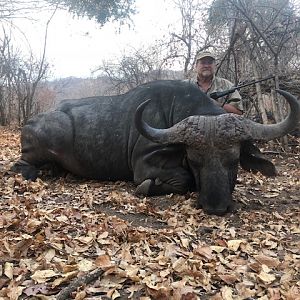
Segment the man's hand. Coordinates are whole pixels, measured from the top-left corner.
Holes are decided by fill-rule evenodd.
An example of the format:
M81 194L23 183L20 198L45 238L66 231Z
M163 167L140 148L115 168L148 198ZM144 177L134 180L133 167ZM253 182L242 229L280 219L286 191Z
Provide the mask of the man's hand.
M225 104L223 107L224 110L229 113L233 113L238 115L242 115L243 113L244 112L240 110L234 106L230 104Z

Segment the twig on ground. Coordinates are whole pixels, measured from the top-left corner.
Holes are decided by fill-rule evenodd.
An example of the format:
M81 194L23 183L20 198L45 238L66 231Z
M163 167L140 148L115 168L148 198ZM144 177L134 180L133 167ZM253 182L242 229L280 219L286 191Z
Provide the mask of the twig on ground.
M70 294L75 291L81 286L86 285L94 281L102 275L105 271L101 269L96 269L91 272L80 277L73 281L66 287L59 292L56 298L58 300L62 300L69 299Z
M268 151L263 151L263 154L268 154L281 155L286 154L286 152L280 151L266 150Z

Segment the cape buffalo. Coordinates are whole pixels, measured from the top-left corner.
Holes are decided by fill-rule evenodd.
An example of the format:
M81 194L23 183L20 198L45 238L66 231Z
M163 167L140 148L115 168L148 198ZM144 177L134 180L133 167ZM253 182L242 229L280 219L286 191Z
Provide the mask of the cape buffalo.
M38 175L38 169L47 163L57 164L69 171L82 177L103 180L133 180L137 186L137 192L146 195L160 195L170 193L183 193L195 189L199 191L198 205L208 213L222 215L232 207L232 193L236 179L238 163L247 170L258 171L268 176L275 176L275 167L271 162L263 158L259 150L252 144L250 140L269 140L283 136L295 127L299 121L300 109L299 101L289 93L279 90L292 107L288 116L283 122L272 125L262 125L240 116L225 113L223 109L214 105L211 99L190 83L182 81L156 81L139 86L124 94L115 96L104 96L62 101L54 111L35 116L23 127L21 137L22 154L20 160L14 165L14 170L20 171L25 178L34 180Z

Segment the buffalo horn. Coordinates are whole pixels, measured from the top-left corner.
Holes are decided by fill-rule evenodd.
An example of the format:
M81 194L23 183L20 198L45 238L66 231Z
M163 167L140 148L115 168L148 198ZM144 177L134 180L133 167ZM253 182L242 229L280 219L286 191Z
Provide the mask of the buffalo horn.
M300 102L294 96L287 92L282 90L275 90L279 93L287 100L290 106L290 111L287 117L282 121L276 124L272 124L266 125L255 122L245 118L245 124L250 136L255 140L270 140L274 139L279 138L287 134L294 129L297 125L300 119Z
M250 139L261 140L269 140L278 138L288 133L295 128L299 121L300 117L300 102L288 92L281 90L277 90L288 102L290 106L290 111L288 116L281 122L277 124L266 125L254 122L241 116L230 114L226 114L215 116L191 116L185 119L171 127L166 129L160 129L154 128L147 124L142 118L143 111L147 105L151 100L147 100L138 106L135 116L135 123L136 127L141 134L148 139L154 142L165 144L180 143L184 143L191 146L202 140L203 141L214 140L214 142L227 140L229 142L230 139L239 140L246 140Z
M183 128L179 125L184 125L182 122L177 124L171 128L161 129L154 128L150 126L143 120L142 115L145 108L149 103L151 100L149 99L139 105L136 111L135 116L135 125L138 131L146 138L154 142L159 143L165 144L185 142L179 138L182 136L182 132Z

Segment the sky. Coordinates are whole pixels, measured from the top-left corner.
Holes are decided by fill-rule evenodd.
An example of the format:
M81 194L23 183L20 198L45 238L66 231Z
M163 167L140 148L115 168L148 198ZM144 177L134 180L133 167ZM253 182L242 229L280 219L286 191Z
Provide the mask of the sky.
M180 18L178 11L172 9L173 4L171 0L136 0L136 4L138 12L132 19L134 23L134 28L130 29L126 26L122 27L120 33L118 33L118 25L109 23L101 27L96 21L75 17L66 11L61 10L56 12L49 26L46 53L46 58L52 67L51 72L52 78L60 78L72 76L79 77L87 77L91 76L91 72L97 68L103 60L113 59L128 51L133 48L138 48L142 45L150 44L167 32L169 24L176 24ZM24 45L29 45L37 57L41 57L44 34L47 20L48 20L52 12L41 12L39 21L19 20L17 23L28 39L28 43L24 43Z

